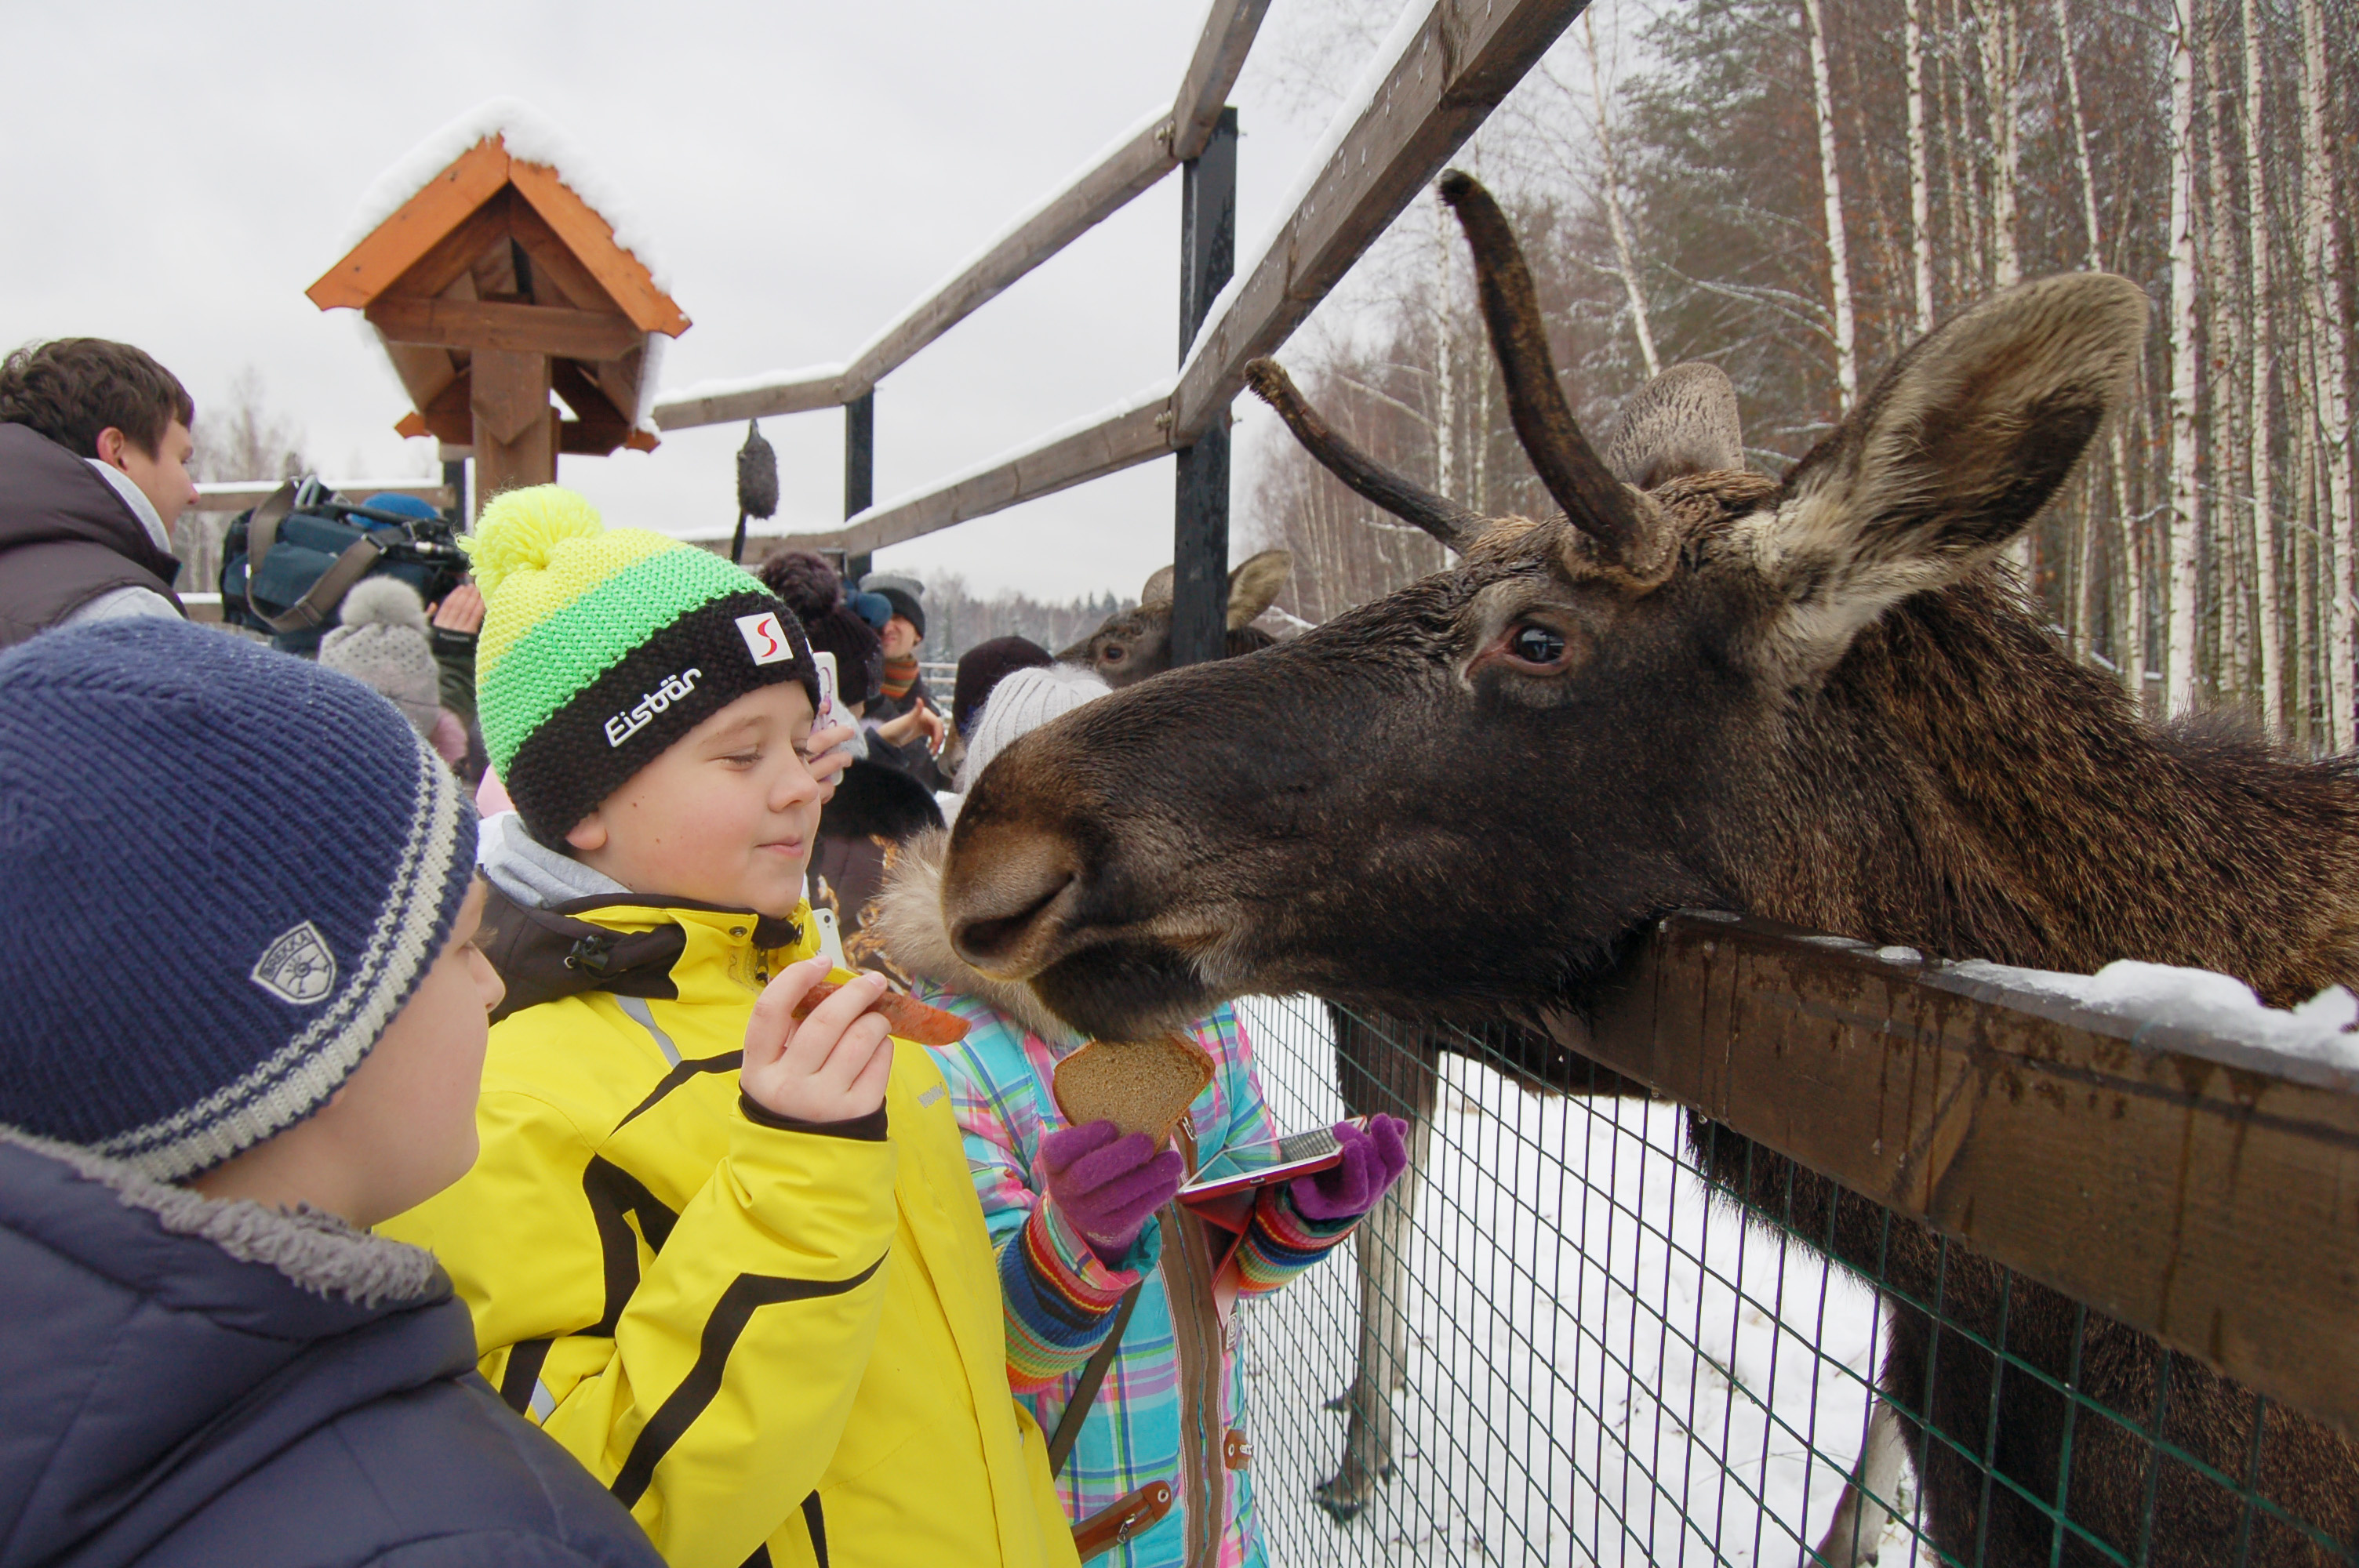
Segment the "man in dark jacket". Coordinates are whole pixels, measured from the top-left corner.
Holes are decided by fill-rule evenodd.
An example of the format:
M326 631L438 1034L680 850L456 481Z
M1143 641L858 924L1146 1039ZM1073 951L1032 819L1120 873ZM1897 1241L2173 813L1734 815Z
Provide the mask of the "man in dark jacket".
M486 1017L502 987L473 943L484 897L473 873L475 817L458 782L393 706L348 676L179 621L123 618L47 632L0 658L0 922L8 940L8 1000L0 1012L0 1565L289 1568L398 1563L413 1568L659 1568L657 1554L621 1505L571 1456L503 1405L477 1374L471 1315L431 1255L364 1228L448 1186L472 1165Z
M192 452L193 404L177 377L136 347L95 339L71 339L27 346L0 362L0 647L16 643L53 624L125 615L178 616L183 611L171 589L180 566L170 551L169 528L197 494L186 465Z

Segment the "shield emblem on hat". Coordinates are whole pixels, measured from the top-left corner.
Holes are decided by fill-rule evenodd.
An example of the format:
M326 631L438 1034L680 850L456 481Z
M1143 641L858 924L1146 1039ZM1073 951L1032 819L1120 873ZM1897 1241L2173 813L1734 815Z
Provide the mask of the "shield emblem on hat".
M298 1005L310 1005L326 999L337 978L335 959L321 934L307 920L283 933L269 945L249 974L254 982L280 1000Z

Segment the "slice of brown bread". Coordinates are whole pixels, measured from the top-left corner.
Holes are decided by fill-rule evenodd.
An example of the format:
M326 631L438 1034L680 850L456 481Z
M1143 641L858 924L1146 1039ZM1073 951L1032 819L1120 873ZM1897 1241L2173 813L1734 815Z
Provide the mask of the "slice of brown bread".
M1215 1066L1210 1055L1192 1041L1176 1034L1144 1042L1093 1042L1060 1060L1053 1072L1053 1089L1059 1108L1070 1124L1077 1126L1109 1119L1125 1134L1146 1131L1159 1147L1169 1141L1173 1127L1212 1079Z

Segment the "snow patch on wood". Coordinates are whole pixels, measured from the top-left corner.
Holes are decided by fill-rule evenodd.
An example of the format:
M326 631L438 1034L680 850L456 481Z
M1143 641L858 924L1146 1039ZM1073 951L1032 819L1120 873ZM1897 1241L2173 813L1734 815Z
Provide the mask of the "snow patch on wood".
M512 157L553 168L561 181L613 229L615 241L648 270L657 289L669 293L669 273L655 249L650 231L612 182L582 150L579 144L531 105L513 97L496 97L479 104L439 128L377 178L362 198L338 249L348 252L420 192L449 166L479 143L496 135Z

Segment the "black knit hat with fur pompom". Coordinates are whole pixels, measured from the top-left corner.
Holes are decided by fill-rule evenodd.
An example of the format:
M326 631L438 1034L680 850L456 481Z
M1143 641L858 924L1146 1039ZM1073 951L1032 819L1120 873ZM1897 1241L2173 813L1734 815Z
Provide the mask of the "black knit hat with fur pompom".
M782 549L772 554L758 567L757 577L785 601L802 623L813 650L834 654L838 665L841 700L848 705L874 700L881 688L883 656L880 637L845 601L841 578L823 557L807 551Z

